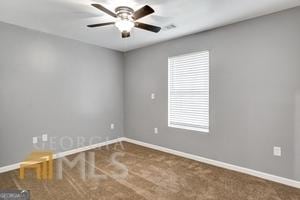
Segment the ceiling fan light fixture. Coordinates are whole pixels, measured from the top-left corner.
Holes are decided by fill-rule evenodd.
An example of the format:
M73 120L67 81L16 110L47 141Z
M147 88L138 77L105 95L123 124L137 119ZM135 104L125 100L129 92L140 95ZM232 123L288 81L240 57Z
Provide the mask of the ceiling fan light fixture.
M103 6L99 4L92 4L92 6L96 8L117 19L117 20L118 21L95 24L88 25L86 26L91 28L98 27L99 27L113 24L118 28L121 33L122 38L126 38L130 37L130 33L133 27L137 28L152 32L157 33L161 30L161 27L155 26L148 24L142 23L136 21L155 12L150 6L146 5L139 9L135 11L131 8L126 6L120 6L115 9L115 12L113 12Z
M115 24L115 25L120 31L121 32L131 32L131 31L134 26L134 22L132 20L128 19L119 19Z

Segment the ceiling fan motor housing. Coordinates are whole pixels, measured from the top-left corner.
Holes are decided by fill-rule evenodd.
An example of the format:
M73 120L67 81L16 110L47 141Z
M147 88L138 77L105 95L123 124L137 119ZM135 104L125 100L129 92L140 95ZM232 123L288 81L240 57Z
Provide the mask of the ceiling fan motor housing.
M132 8L125 6L120 6L121 7L117 7L115 10L116 13L118 18L123 19L128 19L132 20L134 11Z

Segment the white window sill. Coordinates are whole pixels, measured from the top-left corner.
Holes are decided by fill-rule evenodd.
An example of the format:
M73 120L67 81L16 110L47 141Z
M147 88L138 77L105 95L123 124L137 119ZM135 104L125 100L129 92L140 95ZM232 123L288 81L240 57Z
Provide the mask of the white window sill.
M186 126L174 125L170 124L168 125L170 128L174 128L187 130L196 131L200 132L204 134L209 134L209 130L201 128L195 128Z

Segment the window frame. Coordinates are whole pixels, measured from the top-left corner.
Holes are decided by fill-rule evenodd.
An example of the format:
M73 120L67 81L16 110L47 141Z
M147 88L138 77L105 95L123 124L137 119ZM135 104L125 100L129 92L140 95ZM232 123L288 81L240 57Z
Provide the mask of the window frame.
M189 53L177 55L175 56L169 56L168 59L168 127L170 128L174 128L186 130L196 131L205 134L209 134L210 132L211 126L210 116L211 108L210 103L211 87L210 78L211 80L210 74L211 76L211 51L209 50L200 50L202 51L197 51ZM203 52L208 52L208 129L192 127L191 126L177 125L171 124L170 115L170 91L170 67L170 59L173 59L177 57L193 55L201 53L205 53Z

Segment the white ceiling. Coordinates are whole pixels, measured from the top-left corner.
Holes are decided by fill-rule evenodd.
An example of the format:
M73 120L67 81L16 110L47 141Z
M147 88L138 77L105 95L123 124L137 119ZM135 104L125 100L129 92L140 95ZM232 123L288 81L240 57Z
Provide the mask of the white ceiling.
M0 0L0 21L9 23L52 34L69 38L121 51L126 51L163 41L229 24L251 18L298 6L300 5L300 0L92 0ZM85 26L89 24L107 22L115 19L90 6L91 3L100 3L113 11L117 6L125 5L137 9L147 4L154 8L156 12L152 15L144 18L138 21L144 22L163 27L170 24L176 25L177 29L163 30L157 34L137 29L133 29L132 36L128 39L121 39L119 31L114 26L102 27L90 29Z

